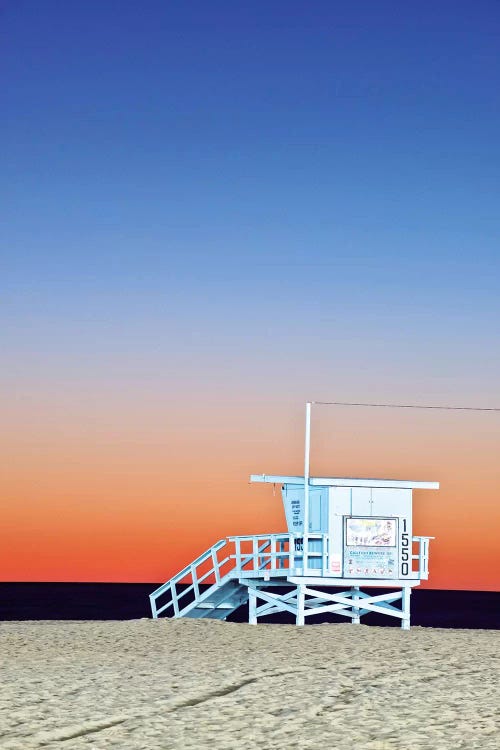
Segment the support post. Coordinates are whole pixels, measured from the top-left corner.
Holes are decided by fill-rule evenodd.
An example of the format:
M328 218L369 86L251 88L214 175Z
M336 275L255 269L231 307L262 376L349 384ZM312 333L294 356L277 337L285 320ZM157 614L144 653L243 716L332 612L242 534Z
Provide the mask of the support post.
M401 623L401 628L404 630L410 630L410 600L412 589L408 586L404 586L402 590L402 605L403 617Z
M304 587L302 584L298 584L297 589L297 603L296 626L304 626L305 616L304 614L305 610L305 598Z
M352 624L360 624L360 609L358 605L359 601L359 586L353 586L352 589L352 598L353 602L352 613Z
M257 612L256 614L257 606L257 598L253 589L249 589L249 624L257 625Z

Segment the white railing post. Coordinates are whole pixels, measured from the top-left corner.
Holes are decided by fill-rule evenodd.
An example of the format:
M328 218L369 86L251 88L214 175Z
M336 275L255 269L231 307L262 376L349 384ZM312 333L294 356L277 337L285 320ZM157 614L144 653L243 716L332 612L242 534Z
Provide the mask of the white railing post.
M179 607L177 598L176 585L175 583L171 583L170 587L173 606L174 612L174 616L178 616L179 614Z
M241 564L241 541L238 536L237 538L236 536L235 543L236 565L237 568L240 573L242 569Z
M429 539L425 538L426 539L422 540L424 542L423 547L424 552L423 553L423 564L424 572L426 579L428 576L428 571L429 549Z
M220 573L218 563L217 554L216 552L212 547L211 554L216 582L218 584L220 584Z
M259 569L258 548L258 542L256 537L255 536L252 540L252 552L253 570L256 571Z
M270 549L271 557L270 559L271 561L270 569L274 571L275 570L277 569L276 559L276 537L275 535L271 535L271 551Z
M155 619L158 617L156 603L156 599L151 593L149 597L150 601L150 604L152 613L152 617Z
M285 563L283 554L285 550L285 543L282 539L279 542L279 553L280 551L279 559L279 563L278 567L281 569L285 569Z
M197 578L197 574L195 565L191 565L191 578L192 576L193 589L195 594L195 598L198 599L199 597L199 586Z

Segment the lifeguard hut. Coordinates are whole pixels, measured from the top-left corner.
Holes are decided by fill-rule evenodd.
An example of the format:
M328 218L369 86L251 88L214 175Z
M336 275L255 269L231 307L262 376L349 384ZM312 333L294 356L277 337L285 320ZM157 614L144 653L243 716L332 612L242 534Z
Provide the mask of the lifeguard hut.
M310 477L305 471L305 476L251 475L250 480L257 483L268 483L281 488L287 527L287 533L227 537L217 543L150 595L152 616L168 615L178 617L223 619L244 603L249 602L249 622L256 624L259 617L288 611L294 616L297 625L303 625L309 616L330 613L343 616L358 624L363 615L374 612L400 619L402 629L410 629L410 597L412 589L428 578L429 542L434 537L414 536L412 532L412 502L414 490L437 490L439 482L328 477ZM383 593L368 593L369 588L384 589Z

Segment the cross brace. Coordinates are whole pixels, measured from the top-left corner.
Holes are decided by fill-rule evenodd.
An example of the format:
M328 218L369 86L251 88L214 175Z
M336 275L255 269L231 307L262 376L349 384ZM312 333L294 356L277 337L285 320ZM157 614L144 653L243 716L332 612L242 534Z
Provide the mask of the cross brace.
M354 624L359 624L361 616L373 612L401 619L401 628L410 629L410 587L403 587L402 590L373 595L362 591L356 585L346 591L326 593L310 587L305 583L294 583L291 590L283 594L263 590L266 584L260 586L256 581L248 585L249 603L249 622L255 624L258 617L284 612L289 612L295 616L297 625L303 624L306 617L327 613L340 615L351 619ZM392 604L402 599L401 609ZM257 599L265 602L258 606Z

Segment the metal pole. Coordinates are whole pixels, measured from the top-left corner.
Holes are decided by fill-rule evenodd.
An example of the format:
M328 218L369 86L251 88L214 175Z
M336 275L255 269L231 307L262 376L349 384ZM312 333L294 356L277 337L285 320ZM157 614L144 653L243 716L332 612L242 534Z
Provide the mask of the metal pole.
M307 549L306 534L308 534L309 528L309 491L310 469L310 449L311 427L311 402L306 402L305 440L304 480L304 502L303 525L303 531L304 535L303 544L303 569L307 568L307 561L306 557Z

